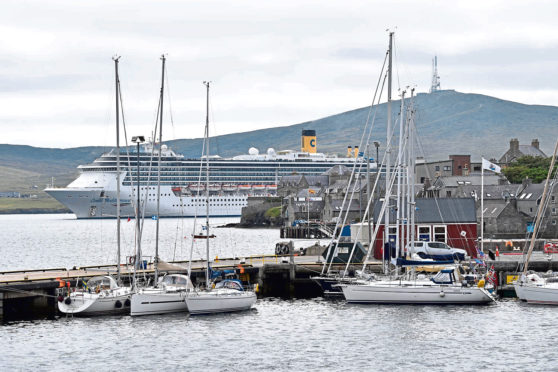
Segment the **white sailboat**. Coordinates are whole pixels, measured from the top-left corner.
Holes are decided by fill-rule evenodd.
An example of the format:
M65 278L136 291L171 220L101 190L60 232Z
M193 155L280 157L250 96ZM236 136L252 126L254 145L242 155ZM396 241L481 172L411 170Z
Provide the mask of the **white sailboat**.
M545 185L538 209L534 227L531 238L529 247L524 264L523 272L520 278L514 285L516 293L519 299L531 304L537 304L558 305L558 284L555 278L551 278L545 279L536 274L527 274L528 266L535 243L536 238L547 203L548 195L550 191L555 184L557 175L551 180L552 175L558 150L558 140L557 140L547 176Z
M206 285L204 290L197 290L189 292L185 300L188 310L192 314L205 314L229 312L241 311L250 309L256 303L256 295L253 291L244 289L240 281L236 280L225 280L216 284L213 289L210 280L209 245L210 239L206 239L206 255L207 259L206 278ZM210 236L209 227L209 125L209 92L210 82L204 82L206 89L206 124L205 128L206 172L206 221L205 232L207 236Z
M406 256L402 240L414 241L414 191L410 188L413 169L414 154L412 154L413 128L413 109L412 98L406 128L404 124L404 105L405 91L402 91L399 132L399 145L398 154L395 164L395 172L391 174L390 165L391 139L393 135L391 128L391 97L393 33L390 31L388 57L388 114L386 152L386 184L384 202L382 206L385 220L384 233L387 237L391 226L389 220L390 213L388 209L392 202L391 189L397 178L396 204L395 247L396 257L401 257L393 261L396 266L396 276L392 278L384 278L377 280L363 280L348 284L340 284L344 296L347 302L352 303L411 304L482 304L495 301L488 291L480 287L470 285L461 278L458 266L451 266L441 270L437 275L430 279L425 276L418 277L414 269L409 269L415 265L424 265L429 263L425 261L411 262L402 258ZM402 177L405 172L407 179L407 187L406 196L402 186ZM401 276L397 275L402 267L408 268L407 273ZM371 240L374 242L378 225ZM430 263L440 265L442 263L433 261Z
M83 288L72 293L62 301L58 301L58 307L61 312L67 314L88 316L93 315L115 314L120 313L128 313L130 308L130 301L132 289L129 287L120 287L121 278L120 257L120 189L119 191L121 173L120 168L119 124L120 106L120 84L118 70L119 57L114 57L115 67L116 103L116 128L117 172L117 281L110 276L96 276L89 279Z
M174 274L165 275L159 282L159 258L158 254L159 232L160 183L160 166L157 175L157 204L156 227L154 270L154 279L155 285L150 287L138 288L132 296L130 312L131 316L162 314L187 311L187 307L184 301L187 291L192 290L193 286L188 275ZM158 157L161 164L162 147L163 109L165 70L166 57L161 55L162 65L162 72L160 96L159 109L159 148Z

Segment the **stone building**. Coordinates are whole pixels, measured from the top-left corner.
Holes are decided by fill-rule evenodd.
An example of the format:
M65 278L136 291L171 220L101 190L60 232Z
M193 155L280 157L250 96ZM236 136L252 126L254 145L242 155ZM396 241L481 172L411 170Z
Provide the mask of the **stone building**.
M511 163L515 161L522 156L547 157L539 148L539 143L538 139L533 139L530 145L520 145L518 138L514 138L510 140L510 147L498 161L498 163L502 165L506 165Z

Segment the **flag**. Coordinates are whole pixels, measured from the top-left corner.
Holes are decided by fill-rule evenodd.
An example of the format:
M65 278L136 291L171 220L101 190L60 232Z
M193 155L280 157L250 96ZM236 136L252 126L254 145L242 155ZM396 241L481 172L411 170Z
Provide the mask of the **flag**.
M487 273L487 278L488 282L495 286L496 282L496 278L494 265L491 265L491 266Z
M482 158L482 165L483 169L492 171L493 172L497 173L501 173L501 167L498 166L494 164L488 160Z
M307 191L311 194L315 194L316 193L315 190L310 189Z

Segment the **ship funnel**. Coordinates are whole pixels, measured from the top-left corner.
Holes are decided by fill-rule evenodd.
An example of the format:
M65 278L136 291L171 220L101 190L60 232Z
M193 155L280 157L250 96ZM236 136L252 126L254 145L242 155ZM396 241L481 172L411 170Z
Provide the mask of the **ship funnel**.
M302 134L301 149L302 152L313 153L317 153L316 134L315 130L302 130Z
M355 146L354 149L354 156L356 159L359 155L359 146Z
M348 158L352 157L352 147L350 146L348 146L347 151L347 156Z

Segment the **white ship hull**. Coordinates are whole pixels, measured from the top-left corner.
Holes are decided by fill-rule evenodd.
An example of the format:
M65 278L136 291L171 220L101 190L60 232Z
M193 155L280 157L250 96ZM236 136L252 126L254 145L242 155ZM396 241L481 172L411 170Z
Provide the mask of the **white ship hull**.
M230 312L243 311L248 310L256 303L256 296L254 292L249 291L225 290L216 290L200 292L191 292L185 299L188 309L191 314L206 314Z
M132 316L150 315L183 312L187 312L188 308L185 301L187 295L187 291L166 291L162 289L144 289L132 296L130 312Z
M473 287L463 287L459 285L415 285L411 284L405 285L401 285L397 283L383 283L380 282L363 285L346 285L342 286L343 293L347 302L354 303L402 304L486 304L494 301L493 297L483 288Z
M90 316L116 314L128 314L130 310L131 289L126 287L122 287L117 289L109 291L102 291L99 293L77 292L72 293L69 297L71 301L68 305L65 301L58 302L58 308L62 313L69 314L76 316Z
M78 182L84 175L80 176L76 181L64 188L47 188L45 191L73 212L78 219L103 218L116 218L116 174L98 173L98 178L104 182L97 181L96 186L92 187L80 186L83 182ZM176 196L170 186L162 185L160 200L160 217L178 217L205 216L206 212L206 196ZM243 207L247 205L247 195L237 194L225 194L221 195L210 196L209 215L215 217L240 216ZM121 202L121 216L134 216L134 202L137 196L131 186L121 186L120 198ZM157 210L156 186L151 186L147 190L148 194L147 203L145 207L145 217L156 216ZM145 199L145 187L141 187L140 198L142 204ZM87 178L91 178L91 174L86 174Z

